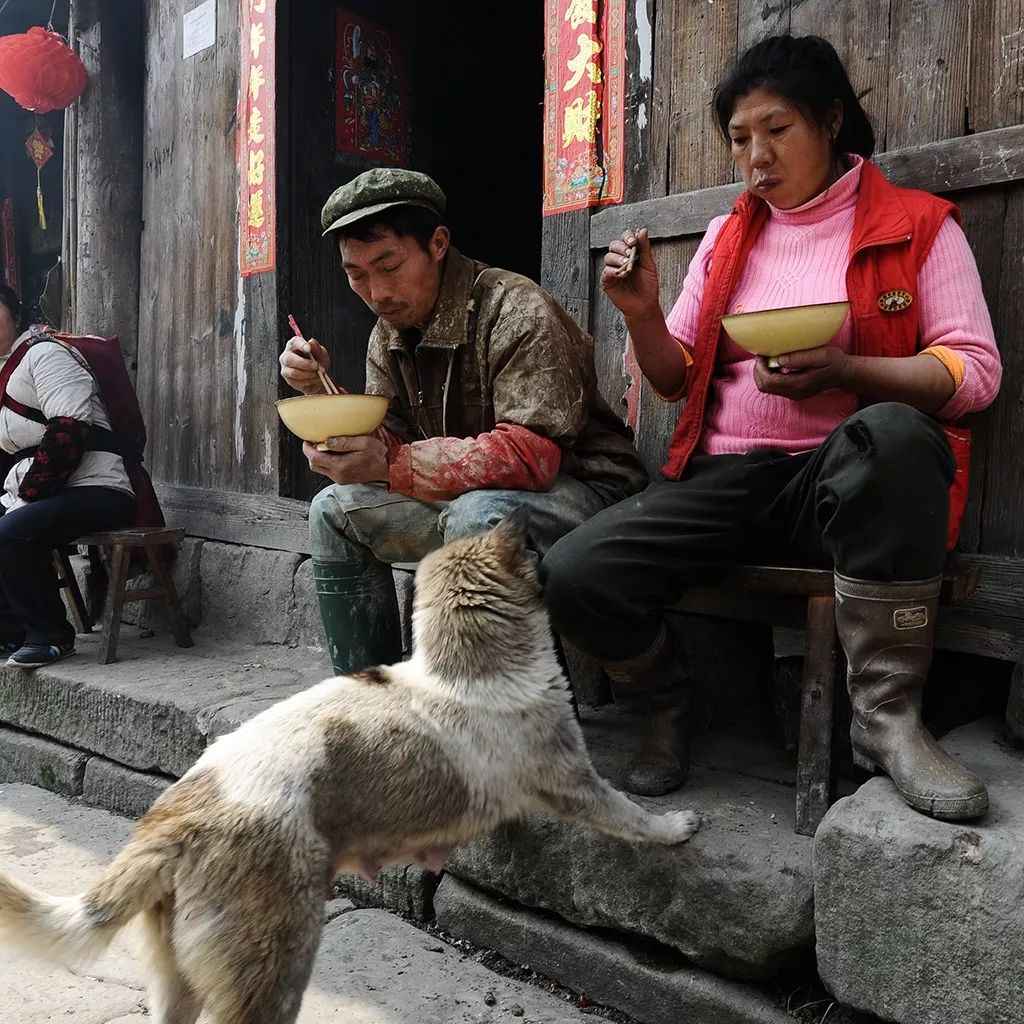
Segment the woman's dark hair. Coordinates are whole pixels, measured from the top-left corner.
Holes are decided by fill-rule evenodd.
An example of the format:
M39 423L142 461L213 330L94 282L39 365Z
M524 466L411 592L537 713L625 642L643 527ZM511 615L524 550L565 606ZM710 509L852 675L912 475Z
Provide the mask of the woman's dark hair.
M0 304L7 308L16 327L20 331L25 329L23 306L20 299L15 291L5 284L0 283Z
M714 90L713 105L722 134L729 140L728 125L737 101L757 89L763 88L782 97L799 109L810 122L822 126L828 125L828 108L838 100L843 110L842 122L836 141L838 153L856 153L868 159L874 152L875 138L869 119L854 91L845 68L833 46L822 37L780 35L765 39L745 51Z
M378 240L389 231L400 237L412 237L423 251L429 252L429 243L441 221L435 212L424 207L409 205L400 205L386 209L380 213L357 221L336 231L341 239L352 239L364 242Z

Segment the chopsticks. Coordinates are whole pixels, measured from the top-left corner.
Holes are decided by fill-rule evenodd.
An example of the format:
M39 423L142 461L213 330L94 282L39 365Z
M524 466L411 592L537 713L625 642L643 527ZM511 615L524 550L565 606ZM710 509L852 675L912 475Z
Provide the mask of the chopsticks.
M337 386L330 376L318 363L318 376L323 387L327 394L333 395L337 395L342 393L341 389ZM294 335L302 340L306 340L299 327L293 315L289 314L288 318L288 322L293 331Z

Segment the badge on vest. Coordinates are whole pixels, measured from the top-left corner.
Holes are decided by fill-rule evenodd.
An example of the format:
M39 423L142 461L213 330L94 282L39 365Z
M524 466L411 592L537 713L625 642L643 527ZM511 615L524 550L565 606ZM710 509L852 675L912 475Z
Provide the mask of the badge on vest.
M913 303L913 296L907 291L900 289L895 289L881 293L878 298L877 303L880 310L887 313L895 313L904 311Z
M926 606L898 609L893 612L893 625L896 630L906 630L922 628L928 624L928 614Z

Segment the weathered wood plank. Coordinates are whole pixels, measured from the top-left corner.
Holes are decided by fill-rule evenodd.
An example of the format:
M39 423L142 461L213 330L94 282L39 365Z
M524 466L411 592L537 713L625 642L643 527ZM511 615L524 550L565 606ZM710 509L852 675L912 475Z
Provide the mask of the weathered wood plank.
M941 193L980 188L1018 181L1024 178L1024 124L973 135L948 139L895 152L880 154L876 161L881 170L896 184ZM598 213L591 219L591 248L605 247L626 228L647 225L653 238L670 238L703 233L712 217L728 213L742 189L741 184L731 184L668 196L640 203L609 208Z
M736 6L737 12L737 27L736 52L741 53L756 43L770 36L789 33L791 24L791 0L739 0Z
M1021 496L1024 492L1024 463L1019 454L1024 448L1024 271L1024 254L1019 241L1024 238L1024 185L1009 191L1005 218L1003 264L995 329L999 340L1004 372L1001 390L989 413L988 432L994 443L987 456L981 529L981 550L988 554L1003 555L1024 555L1024 521L1020 513Z
M889 88L884 148L891 150L953 137L964 134L969 52L969 4L961 0L901 0L890 5L890 29Z
M668 16L659 14L655 0L640 0L627 8L626 39L625 145L625 200L631 202L665 194L666 188L664 132L662 128L666 115L663 98L655 93L659 84L671 77L658 61L659 48L664 44L661 38L662 20L670 23Z
M191 536L305 554L310 553L308 530L308 503L285 498L253 495L202 488L157 484L156 490L169 526L183 528Z
M970 73L968 87L968 123L973 131L982 131L1021 123L1024 119L1024 0L970 0Z
M872 0L871 4L860 0L803 0L792 5L791 18L791 32L797 36L815 34L823 37L833 44L845 65L852 84L876 131L877 148L883 150L888 98L889 60L889 22L890 0Z
M948 196L960 207L965 232L977 262L987 304L994 323L998 321L998 306L1003 260L1004 226L1006 203L1006 188L995 188ZM959 551L976 552L980 550L985 478L990 470L989 459L999 452L998 439L993 437L990 414L988 410L968 418L973 435L969 500L961 532Z
M589 223L592 210L586 208L579 210L545 217L542 240L541 284L585 331L590 328L591 262L589 254Z
M719 130L711 105L713 90L736 53L738 7L753 8L749 0L721 0L715 3L678 3L662 7L662 24L671 25L671 40L663 40L658 55L657 75L671 80L668 143L668 191L675 192L718 185L732 178L732 162L729 150Z

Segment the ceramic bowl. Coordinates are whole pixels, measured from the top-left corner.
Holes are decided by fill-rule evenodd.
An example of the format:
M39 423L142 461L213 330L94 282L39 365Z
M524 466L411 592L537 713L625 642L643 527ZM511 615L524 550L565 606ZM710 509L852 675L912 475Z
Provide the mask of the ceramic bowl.
M826 345L838 332L849 314L849 302L837 302L789 307L722 316L722 328L734 342L756 355L771 357Z
M303 440L315 443L322 442L331 437L367 435L376 430L384 420L389 404L386 397L358 394L299 396L276 401L276 407L282 421L291 432Z

